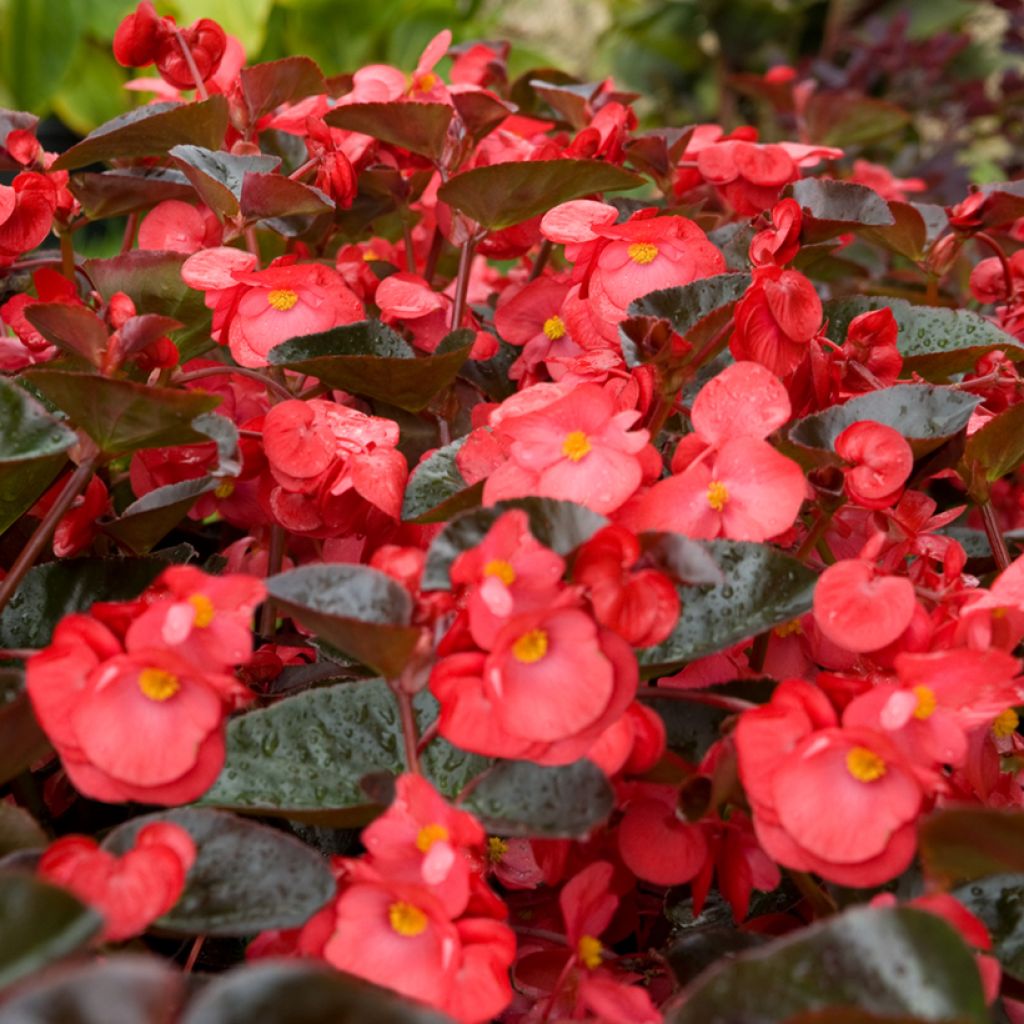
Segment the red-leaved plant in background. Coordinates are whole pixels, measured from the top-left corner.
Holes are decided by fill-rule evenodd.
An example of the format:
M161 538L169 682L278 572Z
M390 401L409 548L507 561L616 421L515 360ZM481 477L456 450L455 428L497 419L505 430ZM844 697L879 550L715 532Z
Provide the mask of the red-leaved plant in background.
M96 972L121 969L112 945L135 937L192 972L248 961L197 997L211 1020L237 997L256 1015L307 998L309 1021L410 1013L420 1003L461 1022L818 1020L817 1011L982 1021L987 1003L1022 1021L1016 949L1024 816L1024 743L1018 731L1024 613L1021 464L1024 459L1024 200L1019 182L988 185L949 210L907 199L926 187L835 145L801 114L819 84L788 68L763 80L794 111L793 140L763 142L752 127L638 128L630 93L526 77L509 87L506 45L431 40L413 72L376 64L329 79L305 56L255 65L212 19L181 27L146 0L117 29L115 59L160 75L132 83L157 99L57 155L42 150L31 115L0 111L0 158L14 176L0 187L0 566L2 782L0 924L33 952L4 962L13 1000L56 998L32 970L92 940ZM74 233L105 216L126 217L119 255L82 260ZM170 1002L185 1000L174 971L152 967Z

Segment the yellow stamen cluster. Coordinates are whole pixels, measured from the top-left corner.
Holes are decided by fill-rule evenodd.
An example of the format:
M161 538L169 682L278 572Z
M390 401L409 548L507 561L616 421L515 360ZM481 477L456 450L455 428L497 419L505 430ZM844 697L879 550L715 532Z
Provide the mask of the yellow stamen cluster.
M274 289L269 292L267 296L268 305L279 311L287 311L293 308L298 301L299 296L294 290L288 289Z
M543 327L543 332L549 340L554 341L561 339L566 333L566 327L564 322L561 317L557 315L553 315L544 322Z
M188 603L194 608L195 614L193 622L194 627L202 629L206 628L213 622L215 615L215 608L210 598L205 595L200 593L192 594L188 599Z
M510 586L516 579L516 574L514 569L508 561L501 559L495 559L488 562L484 568L484 577L496 577L502 581L506 586Z
M802 625L798 618L774 627L773 632L779 638L785 638L795 634L802 634Z
M997 716L992 725L991 730L994 736L999 739L1005 739L1012 735L1016 730L1019 724L1019 717L1016 711L1012 708L1008 708Z
M632 261L640 265L646 265L651 263L658 255L658 247L652 243L646 242L636 242L629 245L627 250L628 256Z
M722 512L729 499L729 495L728 490L724 483L716 480L709 483L707 490L707 500L710 508L717 512Z
M578 942L578 953L580 961L589 969L595 969L600 966L602 959L602 946L600 941L592 935L583 935Z
M234 493L235 485L233 481L228 479L221 482L215 489L214 494L217 498L222 500L228 498Z
M544 630L534 629L520 636L512 645L512 652L515 659L525 664L531 664L537 662L546 655L548 648L548 635Z
M580 430L575 430L566 435L562 447L563 455L573 462L579 462L591 451L592 447L586 434Z
M937 704L935 693L931 688L924 685L918 685L913 688L913 692L917 700L917 705L913 713L913 717L920 720L926 720L933 714L936 708Z
M872 782L884 776L886 772L886 765L884 760L873 751L865 747L854 747L847 753L846 764L849 773L860 782Z
M170 673L158 668L148 667L139 672L138 685L143 694L152 701L163 702L174 696L180 689L180 683L177 677Z
M449 838L449 833L447 829L438 823L431 823L421 828L417 836L416 843L417 849L422 853L427 853L436 842L446 842Z
M419 908L405 901L397 901L389 905L388 914L390 926L396 933L406 937L414 937L420 935L426 929L428 921L426 914Z
M508 852L509 846L508 841L496 836L488 837L487 844L487 854L488 860L492 863L499 863Z

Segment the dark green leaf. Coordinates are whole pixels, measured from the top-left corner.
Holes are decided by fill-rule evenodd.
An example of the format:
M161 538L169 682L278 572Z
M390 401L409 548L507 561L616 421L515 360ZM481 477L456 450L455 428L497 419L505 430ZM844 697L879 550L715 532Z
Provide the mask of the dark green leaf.
M886 201L872 189L854 183L829 179L803 178L788 186L784 193L797 201L804 213L803 238L808 242L819 242L861 227L893 227L895 220Z
M238 216L244 179L248 173L269 173L276 169L280 162L279 158L267 156L239 156L195 145L177 145L170 149L169 153L192 184L206 205L222 218Z
M304 97L326 93L327 87L321 70L313 60L304 56L291 56L278 60L256 64L243 68L239 75L239 82L247 110L249 123L254 124L259 118L286 103L294 103Z
M192 549L185 546L156 555L142 558L78 558L36 566L29 570L0 616L0 648L43 648L49 643L54 628L64 615L87 611L94 602L128 600L135 598L167 567Z
M259 220L317 215L334 210L335 204L326 194L316 188L290 179L282 174L247 173L243 179L240 200L242 214L248 220Z
M270 362L316 377L329 386L376 399L415 412L423 410L436 395L450 385L467 359L474 340L473 331L464 330L450 334L433 355L418 357L399 335L380 321L367 321L341 326L325 332L289 340L273 348L268 356Z
M655 291L635 300L630 306L628 311L630 316L647 316L667 320L675 331L684 336L699 323L714 312L734 304L744 295L751 282L751 275L746 273L726 273L698 280L685 285Z
M64 453L77 441L75 434L55 419L34 399L5 379L0 379L0 533L4 532L42 493L57 474L66 460Z
M833 1008L855 1008L885 1017L918 1016L931 1021L952 1021L985 1024L989 1019L973 954L950 926L934 915L917 910L857 908L711 967L687 988L665 1018L667 1024L776 1024L800 1014Z
M1019 981L1024 981L1024 874L1004 874L977 880L954 891L953 895L985 924L993 941L993 952L1006 972Z
M404 667L419 637L419 628L411 626L412 600L407 590L390 576L362 565L331 564L305 566L268 578L267 588L275 603L322 639L390 678L396 678Z
M34 0L8 0L0 10L0 39L2 58L3 84L14 106L43 114L69 68L79 41L81 5L74 0L47 0L46 4Z
M421 583L425 590L450 590L449 570L457 555L478 545L498 518L508 509L521 509L526 512L531 534L540 542L562 556L568 555L609 522L605 517L572 502L546 498L523 498L498 502L493 506L464 513L447 524L434 540L429 549Z
M156 203L168 200L193 201L195 193L188 179L178 171L167 168L127 168L101 172L81 172L71 176L70 189L81 204L85 214L92 220L123 215L150 207Z
M32 973L49 963L73 952L82 946L100 930L103 922L99 915L85 907L71 894L42 882L29 875L15 874L0 874L0 988L4 988L20 978Z
M403 501L402 518L405 522L426 523L446 521L459 512L479 504L483 488L483 480L471 485L467 484L457 465L456 455L468 438L464 436L435 451L415 467L408 481Z
M325 115L324 120L332 126L369 135L389 144L394 145L437 161L444 152L449 123L453 115L453 107L438 103L400 102L354 103L335 107Z
M0 857L16 850L45 848L48 844L49 840L45 832L30 814L15 804L5 802L0 804Z
M854 422L870 420L893 428L909 440L917 455L927 452L963 429L980 400L977 396L948 388L929 385L901 384L859 396L840 406L834 406L801 419L789 429L789 440L806 447L831 451L839 434Z
M995 416L969 437L965 443L964 461L981 468L987 481L992 482L1017 469L1024 460L1024 407L1015 404Z
M928 241L927 225L919 210L908 203L892 201L887 204L894 221L892 226L863 228L860 232L862 236L877 242L887 248L915 262L921 261L924 257Z
M188 873L184 890L176 905L155 923L161 930L182 935L245 936L266 929L296 927L304 923L331 898L335 889L334 880L325 860L299 840L287 833L219 811L203 808L180 808L132 819L114 830L104 841L104 847L121 856L131 847L140 828L155 822L171 822L187 830L196 844L197 858Z
M451 97L457 111L466 127L466 131L474 140L478 141L487 135L516 110L515 106L504 102L490 92L474 91L452 93Z
M999 874L1024 872L1024 813L1019 811L979 807L951 807L936 811L923 821L919 828L919 850L924 870L929 877L946 882L962 882Z
M494 164L456 174L438 190L438 198L464 213L489 230L499 230L535 217L563 202L600 192L633 189L645 184L643 178L601 161L565 159Z
M614 806L614 795L607 777L593 762L584 759L569 765L550 767L526 761L500 761L481 775L462 805L476 814L489 832L511 837L584 838L609 816Z
M16 777L49 752L51 748L47 738L39 726L26 693L24 691L21 671L2 669L0 673L0 786Z
M829 320L829 336L839 344L845 340L849 324L857 315L885 307L890 307L898 326L898 348L904 359L904 370L914 371L931 380L943 380L951 374L972 369L981 356L994 349L1002 349L1013 359L1024 359L1024 345L988 320L969 310L912 305L905 300L886 297L855 296L826 303L825 313Z
M25 372L24 378L58 408L67 414L72 423L87 433L102 451L108 454L123 454L141 449L201 442L207 440L190 425L196 417L215 408L221 401L220 397L170 388L155 387L129 381L45 368L34 368Z
M680 618L669 637L659 645L638 651L638 660L647 675L660 675L693 659L723 650L741 641L803 614L810 609L816 574L794 559L765 544L724 540L699 542L721 569L725 581L718 585L685 586L678 588L683 607Z
M228 122L228 104L224 95L216 95L207 100L195 103L166 102L142 106L104 124L60 156L53 166L52 170L67 170L117 158L127 158L166 154L175 145L193 145L215 150L223 141Z
M85 306L77 306L61 302L40 302L27 306L25 310L26 319L49 341L67 353L85 360L97 369L101 366L109 338L107 327L99 316Z
M451 1024L450 1018L334 970L328 966L295 960L270 962L239 968L218 977L193 1001L180 1024L355 1024Z
M177 1011L184 999L184 975L159 957L122 954L80 964L56 967L20 986L16 995L3 1003L2 1014L4 1024L168 1024L177 1018Z
M102 523L103 530L132 552L141 555L148 554L157 543L176 527L200 497L217 489L221 481L206 476L199 478L166 485L149 492L128 506L119 517L109 522Z

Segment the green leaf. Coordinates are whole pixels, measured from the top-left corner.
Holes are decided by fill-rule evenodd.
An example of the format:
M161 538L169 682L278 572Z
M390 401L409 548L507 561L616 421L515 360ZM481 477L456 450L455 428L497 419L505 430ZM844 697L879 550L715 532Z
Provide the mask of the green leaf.
M104 841L103 847L121 856L132 847L139 829L156 822L171 822L187 830L196 844L197 858L187 874L185 888L176 905L155 923L160 930L180 935L246 936L267 929L299 927L333 896L336 884L325 860L308 846L287 833L216 810L201 808L180 808L132 819L116 828Z
M452 563L458 555L477 546L500 516L510 509L521 509L526 512L531 534L541 543L563 556L568 555L609 522L605 517L572 502L546 498L522 498L499 502L492 506L463 513L447 524L430 545L422 577L422 587L426 590L447 590L451 588L449 572Z
M87 433L105 454L121 454L147 448L199 443L206 439L190 425L196 417L215 408L222 399L218 396L170 388L154 387L126 380L119 380L88 374L33 367L23 374L23 378L68 416L72 423Z
M321 70L313 60L304 56L290 56L279 60L251 65L242 69L239 76L241 91L247 107L249 123L253 124L263 115L271 112L281 105L287 103L294 103L304 97L326 93L327 87Z
M950 926L934 915L918 910L857 908L710 967L683 992L676 1007L665 1014L666 1024L780 1024L799 1014L832 1008L854 1008L886 1017L919 1016L929 1020L986 1024L989 1019L973 954Z
M155 956L120 954L78 964L65 966L44 973L20 985L16 994L3 1002L3 1016L7 1024L148 1024L164 1024L177 1019L175 1011L183 1001L185 975L171 967L168 962Z
M991 419L966 440L964 452L964 462L981 468L987 481L992 482L1017 469L1024 460L1024 409L1019 404L1008 408Z
M395 678L401 673L420 635L419 628L411 626L412 600L407 590L390 576L362 565L332 564L304 566L267 579L267 590L278 606L293 616L317 636L389 678Z
M240 156L195 145L178 145L169 149L168 153L193 185L200 197L221 219L237 217L240 209L239 201L245 176L250 173L268 173L276 169L280 163L279 158L267 156Z
M827 179L803 178L787 187L784 194L797 200L804 214L803 238L807 242L819 242L861 227L893 227L895 220L886 201L872 189L850 182Z
M980 807L951 807L935 811L919 825L919 846L922 865L928 876L939 881L955 883L1008 873L1024 873L1024 812Z
M644 184L643 178L601 161L564 159L495 164L474 169L455 175L438 190L438 198L466 214L488 230L496 231L533 218L563 202L600 192L634 189Z
M473 331L465 330L450 333L433 355L418 357L397 333L379 321L368 320L335 328L322 333L291 339L273 348L269 355L269 363L286 367L316 377L326 385L386 402L412 412L423 410L435 396L451 384L468 357L474 340Z
M148 554L154 546L176 527L200 497L216 490L220 484L218 480L206 476L167 485L152 490L126 507L121 515L114 520L101 523L103 531L129 550L138 555Z
M217 977L193 1000L180 1024L291 1024L320 1022L334 1024L452 1024L449 1018L377 987L361 982L326 965L294 960L267 962L235 969Z
M440 160L444 152L449 124L453 115L453 107L438 103L402 102L383 102L379 103L353 103L335 107L324 116L326 123L335 127L362 133L436 161Z
M5 802L0 804L0 856L19 850L45 848L49 842L47 834L29 813L17 805Z
M927 452L958 433L965 427L980 399L976 396L960 391L931 385L899 384L854 398L842 405L834 406L801 419L789 428L789 439L797 444L810 448L832 451L836 439L842 431L855 422L869 420L891 427L908 439L917 456Z
M194 201L195 193L191 184L181 172L167 168L128 168L99 172L80 172L71 176L69 188L81 204L84 212L91 220L119 216L151 207L156 203L168 200Z
M58 622L67 614L87 611L94 602L131 600L142 593L164 569L193 551L186 545L143 558L78 558L38 565L29 570L0 616L0 647L36 649L46 647Z
M734 304L742 297L751 284L751 275L747 273L726 273L698 280L685 285L658 290L633 301L628 310L630 316L656 317L667 320L676 332L684 336L709 315Z
M444 522L459 512L479 504L483 489L483 480L471 485L467 484L458 467L456 460L457 453L467 439L468 434L435 451L416 466L409 478L403 499L402 520L408 522L421 523Z
M927 225L920 211L908 203L892 201L887 204L894 221L890 226L862 228L859 234L915 262L923 261L928 241Z
M881 296L855 296L825 303L825 314L829 320L829 336L840 343L845 340L850 322L858 315L885 307L890 308L898 326L897 344L904 361L904 370L918 373L930 380L944 380L951 374L973 369L978 358L996 348L1005 350L1011 359L1024 359L1024 345L988 320L969 310L912 305L905 300Z
M24 690L22 674L19 670L0 669L0 786L19 775L51 750L49 742L36 720L29 700Z
M153 155L165 155L174 145L183 144L215 149L223 142L228 122L228 106L225 96L216 95L205 101L186 104L171 102L146 105L119 116L101 126L60 156L51 169L68 170L99 162Z
M2 49L4 85L16 107L42 113L70 67L79 39L81 5L74 0L7 0L0 10L0 43Z
M683 586L679 588L683 611L670 636L659 645L638 651L638 661L647 676L661 675L693 659L717 652L805 613L811 606L816 573L767 544L724 540L698 542L718 565L725 579L721 584Z
M55 477L66 460L64 453L77 441L76 435L53 417L34 399L5 379L0 378L0 533L4 533L42 493Z
M75 897L63 890L46 884L29 875L17 874L0 874L0 989L81 947L100 930L103 922L99 915L83 906Z
M993 952L1006 972L1019 981L1024 981L1024 874L1004 874L976 880L953 891L952 895L986 925L993 942Z
M610 815L614 807L614 795L607 777L593 762L584 759L569 765L550 767L526 761L500 761L481 775L462 805L473 812L489 832L512 837L584 838Z
M199 803L332 824L363 824L373 813L360 782L365 776L383 773L397 775L407 770L404 760L401 729L396 699L382 679L348 682L308 690L263 709L243 714L228 723L226 765L214 786L202 797ZM424 770L446 796L452 797L490 762L458 750L442 740L434 740L423 753ZM422 692L413 701L421 731L436 717L436 700Z

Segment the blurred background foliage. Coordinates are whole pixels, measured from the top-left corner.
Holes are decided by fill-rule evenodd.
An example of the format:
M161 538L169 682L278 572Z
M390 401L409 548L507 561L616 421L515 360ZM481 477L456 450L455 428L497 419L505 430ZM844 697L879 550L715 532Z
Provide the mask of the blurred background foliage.
M831 95L884 99L889 105L823 108L818 128L837 144L856 145L858 155L885 162L898 174L923 174L955 198L967 183L1016 177L1024 167L1024 6L1021 0L448 0L157 0L157 8L187 25L199 17L213 17L242 42L251 63L297 53L313 56L330 76L376 61L411 69L426 42L440 29L450 26L458 43L474 39L512 40L511 77L551 66L590 81L612 75L620 86L642 94L636 108L644 125L681 125L698 121L758 125L764 138L798 137L792 116L772 103L758 76L777 64L791 64ZM111 58L110 41L121 18L135 7L135 0L0 0L0 105L52 116L49 130L83 134L146 98L122 88L130 73Z

